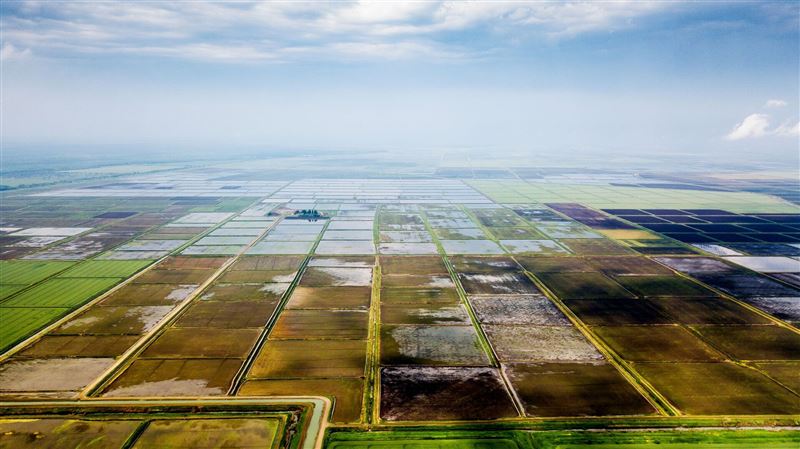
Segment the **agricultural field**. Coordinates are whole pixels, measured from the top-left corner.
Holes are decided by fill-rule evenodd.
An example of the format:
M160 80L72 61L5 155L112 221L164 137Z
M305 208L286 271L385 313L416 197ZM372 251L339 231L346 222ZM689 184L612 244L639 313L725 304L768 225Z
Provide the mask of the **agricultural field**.
M720 188L619 186L613 176L576 172L566 182L563 175L470 178L444 177L372 178L306 177L276 182L268 172L231 167L157 172L86 184L4 193L0 241L0 448L55 447L150 448L160 447L359 448L419 447L462 448L786 448L799 446L800 405L800 207L764 188L759 192Z

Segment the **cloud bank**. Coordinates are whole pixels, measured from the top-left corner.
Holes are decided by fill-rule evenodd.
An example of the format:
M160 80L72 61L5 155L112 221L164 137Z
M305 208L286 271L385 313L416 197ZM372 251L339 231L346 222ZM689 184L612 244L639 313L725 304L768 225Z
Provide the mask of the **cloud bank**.
M674 2L648 2L626 1L604 2L573 1L555 2L504 2L500 1L474 2L433 1L429 2L169 2L118 2L114 1L68 2L23 1L5 4L3 15L4 40L17 49L51 57L108 54L152 56L214 62L283 62L315 58L381 59L434 58L457 59L480 57L495 46L513 45L518 39L533 36L543 39L568 39L585 33L608 32L636 26L638 19L680 6ZM474 32L489 37L486 45L465 45L457 37Z
M767 108L779 108L786 107L788 103L784 100L778 99L770 99L765 103L764 107Z
M726 140L733 141L765 137L766 136L795 137L800 136L800 122L792 125L790 121L786 121L780 125L771 129L771 118L768 114L755 113L746 117L739 123L725 136Z

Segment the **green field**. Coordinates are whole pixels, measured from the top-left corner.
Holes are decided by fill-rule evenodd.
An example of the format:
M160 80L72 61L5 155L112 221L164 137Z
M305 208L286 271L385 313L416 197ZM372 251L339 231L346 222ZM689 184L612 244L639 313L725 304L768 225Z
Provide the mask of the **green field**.
M66 308L6 308L0 307L0 337L0 350L4 350L16 342L29 335L38 329L48 324L64 314L70 309Z
M0 284L32 284L40 281L69 267L75 264L74 262L56 261L5 260L0 262Z
M0 350L4 350L15 343L54 321L71 310L81 305L120 282L121 278L54 278L37 285L0 303L0 346Z
M762 266L800 256L800 208L770 195L744 192L616 187L609 183L563 184L516 180L333 180L308 177L267 195L260 184L241 184L238 174L209 171L174 180L99 183L59 197L31 196L5 204L15 220L0 237L0 343L0 399L19 401L3 410L24 420L0 419L0 448L177 448L572 449L800 448L799 424L800 408L797 368L800 363L800 315L791 306L799 294L797 270L759 272L734 266L729 254L740 253ZM47 228L91 227L92 231L59 243L14 236L16 227L44 236ZM301 435L307 422L292 401L315 401L323 445ZM129 188L165 198L69 198L84 193L116 195ZM296 212L310 207L327 213L322 219L302 220ZM266 400L275 402L279 418L253 405ZM51 401L35 412L21 413L33 401ZM189 404L179 412L166 412L172 401ZM720 244L697 245L704 237ZM137 403L155 404L146 413ZM245 196L259 190L260 200Z
M613 448L636 449L664 448L673 449L691 449L699 447L706 449L724 449L745 447L749 449L782 449L797 448L800 443L800 431L729 430L709 431L703 430L628 432L602 431L598 432L530 431L461 431L457 430L379 431L367 433L333 430L326 438L326 447L330 449L413 448L463 449L504 449L508 448L529 449L609 449Z
M121 278L56 278L47 281L8 299L0 305L2 307L75 307L80 305L121 281Z
M58 278L126 278L152 263L152 260L90 260L82 263L60 274Z

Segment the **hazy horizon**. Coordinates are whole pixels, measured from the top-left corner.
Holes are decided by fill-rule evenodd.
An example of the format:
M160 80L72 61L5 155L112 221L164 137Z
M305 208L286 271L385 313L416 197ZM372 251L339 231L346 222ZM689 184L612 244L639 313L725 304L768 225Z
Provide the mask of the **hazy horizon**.
M597 156L609 152L651 156L699 154L710 160L726 157L744 161L755 153L763 160L779 163L798 162L798 44L799 4L783 2L594 2L365 3L213 3L9 2L2 3L2 131L5 151L63 146L167 148L189 152L208 147L221 154L259 146L269 151L340 148L411 151L433 148L485 148L495 151L586 153Z

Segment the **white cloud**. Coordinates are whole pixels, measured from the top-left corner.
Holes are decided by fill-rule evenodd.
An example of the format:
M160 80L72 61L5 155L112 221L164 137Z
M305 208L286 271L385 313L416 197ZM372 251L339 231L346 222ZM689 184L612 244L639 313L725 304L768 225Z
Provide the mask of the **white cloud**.
M795 137L800 136L800 121L792 126L791 121L786 121L777 127L770 129L771 121L771 117L766 114L755 113L746 117L743 121L736 125L730 133L725 136L726 140L735 141L766 136Z
M479 57L486 52L532 34L550 38L565 39L587 32L610 31L635 25L638 18L676 7L674 2L616 1L612 2L568 1L561 2L513 1L453 2L449 1L412 2L395 1L385 2L363 1L337 2L104 2L20 2L3 17L5 37L48 57L71 57L81 54L139 54L213 61L276 61L318 55L380 59L392 59L416 57L434 59L444 54L447 59ZM490 33L486 39L472 39L468 50L446 39L449 32ZM231 49L230 56L224 55L226 49Z
M11 43L5 42L0 50L0 61L6 61L25 58L31 56L31 50L28 48L21 50L17 48Z
M748 116L741 122L735 126L733 130L726 136L727 140L735 141L744 139L761 137L767 134L767 130L770 124L768 115L755 113Z
M140 47L123 49L119 49L119 52L124 52L140 54L150 54L196 60L226 62L257 61L266 60L275 60L280 59L278 55L265 49L246 45L218 45L203 43L197 43L170 47Z
M765 103L764 107L767 108L779 108L787 106L787 102L783 100L779 99L770 99Z
M424 56L439 59L463 59L467 57L466 53L461 53L454 49L446 48L440 48L434 44L422 42L367 43L363 42L343 42L330 45L326 48L331 49L333 53L360 59L373 59L378 58L382 59L395 60L410 59L416 57Z
M676 4L667 2L615 1L617 2L540 2L526 8L527 13L521 21L527 24L545 24L549 29L549 34L553 37L573 36L582 33L600 30L610 30L630 26L630 21L636 18L660 11Z
M774 134L779 136L792 137L800 137L800 121L796 123L792 126L790 122L786 121L774 130Z

